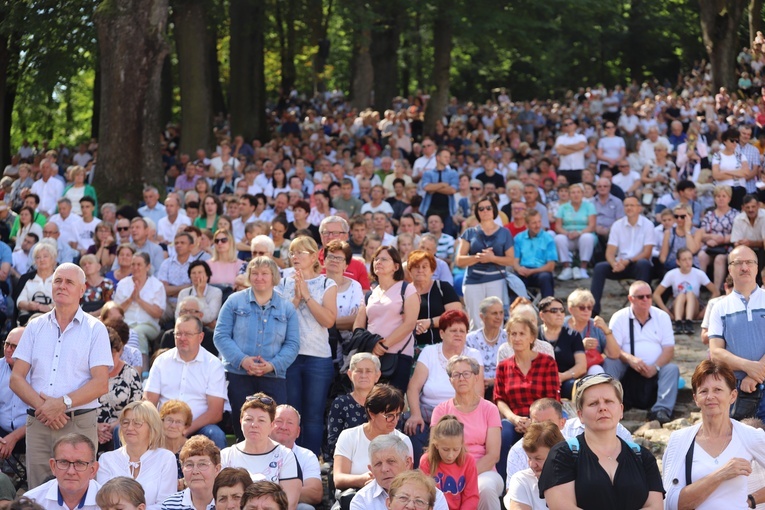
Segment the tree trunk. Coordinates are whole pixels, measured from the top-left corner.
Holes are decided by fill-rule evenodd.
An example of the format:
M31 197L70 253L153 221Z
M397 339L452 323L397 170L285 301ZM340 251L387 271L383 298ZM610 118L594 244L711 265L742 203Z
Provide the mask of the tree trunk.
M164 57L161 70L160 87L159 123L163 129L172 120L173 116L174 92L174 81L172 59L169 53Z
M201 148L208 151L213 148L212 135L213 112L212 108L211 71L210 52L208 47L207 26L208 15L206 7L206 0L175 0L173 4L173 19L178 65L180 90L182 135L180 142L180 152L191 155Z
M264 58L264 19L266 15L264 0L231 0L230 5L230 91L231 131L233 135L242 135L247 140L266 137Z
M752 46L757 32L762 30L762 18L763 0L751 0L749 7L749 33L750 47Z
M379 110L390 108L392 100L397 94L398 86L398 54L401 18L400 11L394 7L393 12L383 13L374 30L370 50L371 57L374 69L374 106Z
M434 21L433 38L434 65L432 74L435 90L426 106L423 133L429 135L435 132L435 123L442 118L449 101L451 54L453 42L452 37L453 27L452 10L449 5L444 5L439 11Z
M20 32L13 31L10 35L1 35L0 40L0 157L3 164L9 163L14 149L11 145L11 136L12 116L18 84L18 67L20 52Z
M371 31L367 29L357 31L354 47L353 67L351 89L351 106L359 110L363 110L371 105L371 97L373 85L373 79L374 73L370 51Z
M96 44L96 49L94 57L95 72L93 90L92 95L93 99L91 123L91 138L98 138L99 134L100 115L101 93L101 76L99 51Z
M163 63L168 52L166 37L168 0L104 0L97 9L95 19L99 42L102 86L100 123L99 160L95 176L95 185L103 202L135 204L141 199L143 185L148 184L163 189L164 182L159 143L160 125L159 121L160 83Z
M279 35L281 64L281 88L286 97L295 85L297 74L295 64L296 40L295 20L297 12L297 8L295 0L276 1L276 22Z
M735 71L738 42L738 29L744 9L748 6L749 0L699 0L702 37L712 68L713 90L718 90L720 86L732 91L736 89L737 83Z
M213 26L208 28L207 36L208 38L208 50L210 54L209 58L211 63L211 82L212 96L213 114L225 116L227 112L226 99L224 95L223 88L220 82L220 64L218 57L217 43L218 39L217 27Z

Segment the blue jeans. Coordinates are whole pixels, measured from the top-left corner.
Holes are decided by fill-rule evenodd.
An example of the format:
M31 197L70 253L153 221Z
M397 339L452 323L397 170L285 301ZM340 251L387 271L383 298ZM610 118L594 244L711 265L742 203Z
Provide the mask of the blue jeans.
M613 271L610 265L607 261L601 262L595 265L591 285L591 292L595 300L593 316L599 314L601 310L600 303L604 288L607 279L616 280L631 278L637 280L641 280L650 284L651 280L652 266L650 260L642 259L628 265L623 271L617 273Z
M496 466L497 471L504 481L506 479L507 461L510 448L519 440L524 436L517 432L514 425L508 419L502 419L501 443L500 456L499 460Z
M214 424L210 424L203 427L197 431L196 431L194 435L200 434L205 436L214 442L216 446L220 449L226 448L228 446L225 434L221 428Z
M299 355L289 368L286 375L287 387L287 403L294 407L301 414L302 420L301 434L297 441L298 444L311 450L315 455L319 456L324 433L324 419L328 393L334 377L334 366L331 358L323 358L304 355Z
M239 425L239 419L241 408L247 397L259 392L263 392L275 400L277 404L282 404L288 402L286 379L271 377L258 377L247 375L240 375L227 372L226 376L228 383L228 396L232 411L233 428L239 442L245 438Z

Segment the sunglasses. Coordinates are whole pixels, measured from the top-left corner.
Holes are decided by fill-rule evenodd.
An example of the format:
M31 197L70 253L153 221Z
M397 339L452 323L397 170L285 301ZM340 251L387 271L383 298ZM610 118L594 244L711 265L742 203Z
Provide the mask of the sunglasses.
M477 209L477 211L482 212L487 211L491 211L493 210L492 206L479 206Z
M479 187L470 187L470 190L475 190L479 191L483 188Z
M264 396L262 397L254 396L255 395L246 397L246 402L249 402L256 401L266 405L271 405L275 404L275 400L270 397Z
M560 307L552 307L542 310L543 312L548 313L563 313L565 312L564 308Z
M127 227L117 227L116 230L119 231L128 231L129 229L129 227L125 226Z
M593 306L591 305L577 305L575 306L578 310L583 311L591 311L593 310Z
M632 298L640 300L645 300L653 298L651 294L642 294L640 295L635 295L631 296Z
M686 219L687 215L681 215L675 214L674 217L676 219Z
M564 121L563 126L568 126L573 124L573 122L565 122Z
M216 244L223 244L228 243L228 238L218 238L214 240L215 245Z

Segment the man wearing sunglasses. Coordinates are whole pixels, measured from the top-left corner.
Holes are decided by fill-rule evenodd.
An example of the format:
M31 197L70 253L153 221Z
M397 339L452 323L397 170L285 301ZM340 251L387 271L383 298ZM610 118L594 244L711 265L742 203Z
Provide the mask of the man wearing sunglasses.
M629 306L618 311L611 318L609 326L621 350L618 358L605 358L603 365L604 372L623 382L625 397L625 404L640 408L647 403L650 408L649 419L658 421L662 424L669 422L677 399L679 370L673 362L675 341L670 317L667 313L652 305L652 292L649 284L644 281L637 280L629 288ZM650 400L650 402L639 402L639 400Z

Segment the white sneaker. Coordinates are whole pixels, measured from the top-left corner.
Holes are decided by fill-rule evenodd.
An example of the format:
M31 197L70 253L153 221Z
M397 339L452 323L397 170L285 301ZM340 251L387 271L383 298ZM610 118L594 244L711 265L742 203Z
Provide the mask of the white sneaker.
M589 275L586 268L575 268L574 271L574 278L577 279L588 279Z
M578 267L574 267L573 270L573 279L576 280L582 279L581 273L581 269Z
M562 281L566 281L570 280L574 277L573 275L572 268L570 267L564 267L560 274L558 275L558 279Z

